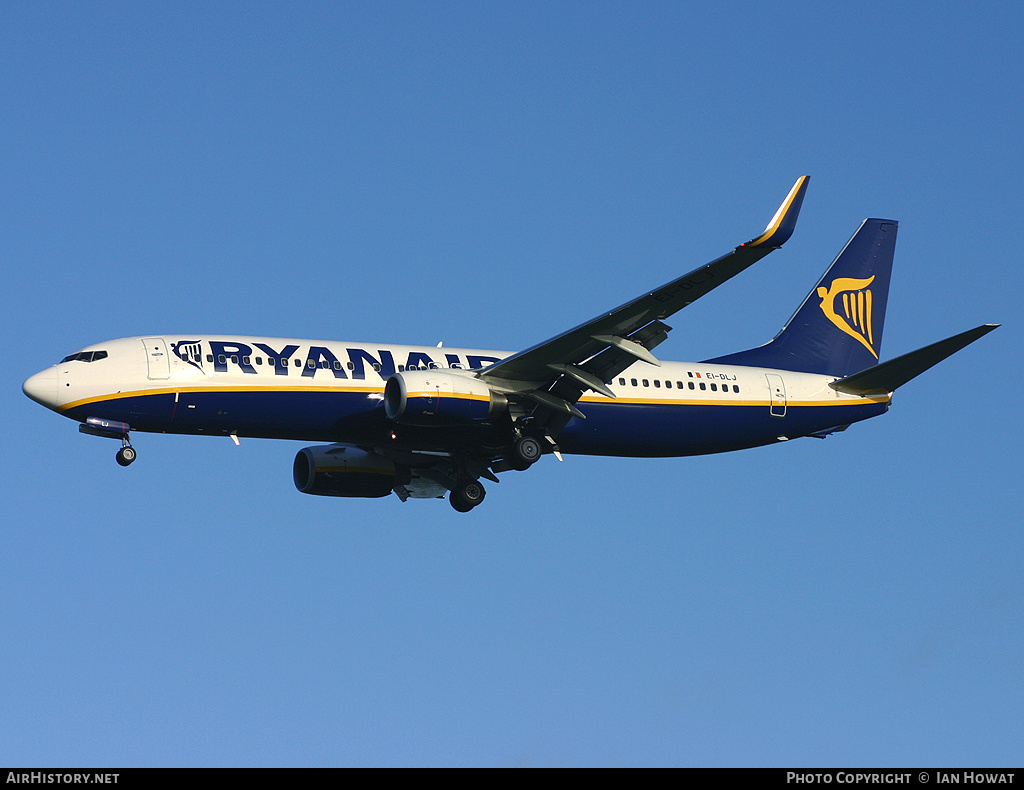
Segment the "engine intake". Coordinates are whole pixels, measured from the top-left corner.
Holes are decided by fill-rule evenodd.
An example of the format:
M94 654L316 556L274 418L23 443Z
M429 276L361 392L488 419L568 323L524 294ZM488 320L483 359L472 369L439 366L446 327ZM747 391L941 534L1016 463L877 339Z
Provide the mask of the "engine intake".
M440 426L493 418L507 409L508 403L504 395L493 391L483 382L473 376L460 374L444 369L421 371L407 371L391 375L385 386L384 403L387 416L399 423L424 426Z
M394 487L396 472L394 464L388 459L348 445L335 444L303 448L297 453L293 465L293 478L296 488L303 493L326 496L374 498L388 496Z

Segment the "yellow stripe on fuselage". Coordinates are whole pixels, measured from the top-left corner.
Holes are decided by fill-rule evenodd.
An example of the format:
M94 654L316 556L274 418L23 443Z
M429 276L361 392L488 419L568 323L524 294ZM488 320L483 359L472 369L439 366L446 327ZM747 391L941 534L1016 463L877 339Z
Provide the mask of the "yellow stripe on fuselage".
M186 387L158 388L112 393L94 396L63 404L57 410L64 411L92 403L129 398L159 395L193 393L220 393L235 392L239 393L258 392L330 392L372 394L383 394L383 389L378 387L302 386L240 386Z
M735 406L746 406L761 407L771 405L772 401L768 398L759 400L710 398L704 399L687 398L683 399L656 399L628 398L620 397L614 400L602 397L585 397L580 399L580 403L595 403L641 405ZM787 399L784 404L791 407L803 407L861 405L868 403L885 403L891 400L890 395L880 396L860 397L855 400L839 399L805 400Z
M432 398L436 397L451 398L456 398L466 400L485 401L489 401L489 396L479 394L465 393L455 393L444 391L435 390L431 390L412 392L407 392L406 397L410 399L415 398Z
M384 395L381 386L360 387L350 386L240 386L157 388L105 394L77 400L58 407L61 412L94 403L145 396L195 393L313 392ZM764 407L771 404L771 399L693 398L638 398L620 397L614 400L601 395L589 395L581 398L579 403L599 403L613 405L633 405L730 406ZM889 395L859 397L855 399L786 400L787 407L808 407L862 405L866 403L886 403L892 399ZM488 400L487 396L464 393L440 393L441 397L480 401ZM438 397L437 390L407 393L407 398L428 397Z

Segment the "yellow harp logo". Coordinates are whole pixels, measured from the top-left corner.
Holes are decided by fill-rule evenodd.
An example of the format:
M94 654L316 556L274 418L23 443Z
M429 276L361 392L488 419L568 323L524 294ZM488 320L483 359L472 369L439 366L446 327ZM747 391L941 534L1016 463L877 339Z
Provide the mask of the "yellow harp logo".
M833 281L827 290L823 287L817 287L817 294L821 299L821 308L826 317L838 328L864 345L877 360L878 356L873 347L872 308L872 293L868 286L875 280L873 276L867 279L839 278ZM841 300L837 310L837 301L841 295Z

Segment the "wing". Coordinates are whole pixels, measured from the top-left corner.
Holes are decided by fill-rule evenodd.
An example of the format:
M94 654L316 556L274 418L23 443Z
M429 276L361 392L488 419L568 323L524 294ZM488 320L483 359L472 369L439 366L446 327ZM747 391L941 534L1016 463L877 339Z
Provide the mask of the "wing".
M724 256L602 315L535 346L513 355L480 371L479 377L526 400L550 415L561 415L562 425L571 416L584 417L574 405L585 390L590 389L610 397L615 397L606 384L637 360L661 365L650 351L666 338L671 328L662 321L731 278L782 245L792 235L810 176L802 176L797 181L763 233ZM561 430L556 420L548 420L554 431Z

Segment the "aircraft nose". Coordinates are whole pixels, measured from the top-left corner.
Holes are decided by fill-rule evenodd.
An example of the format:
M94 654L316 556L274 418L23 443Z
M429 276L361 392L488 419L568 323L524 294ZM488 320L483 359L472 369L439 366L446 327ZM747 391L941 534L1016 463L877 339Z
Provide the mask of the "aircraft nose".
M58 380L56 368L51 367L28 378L23 384L23 391L29 398L46 407L53 409L57 407L58 389Z

